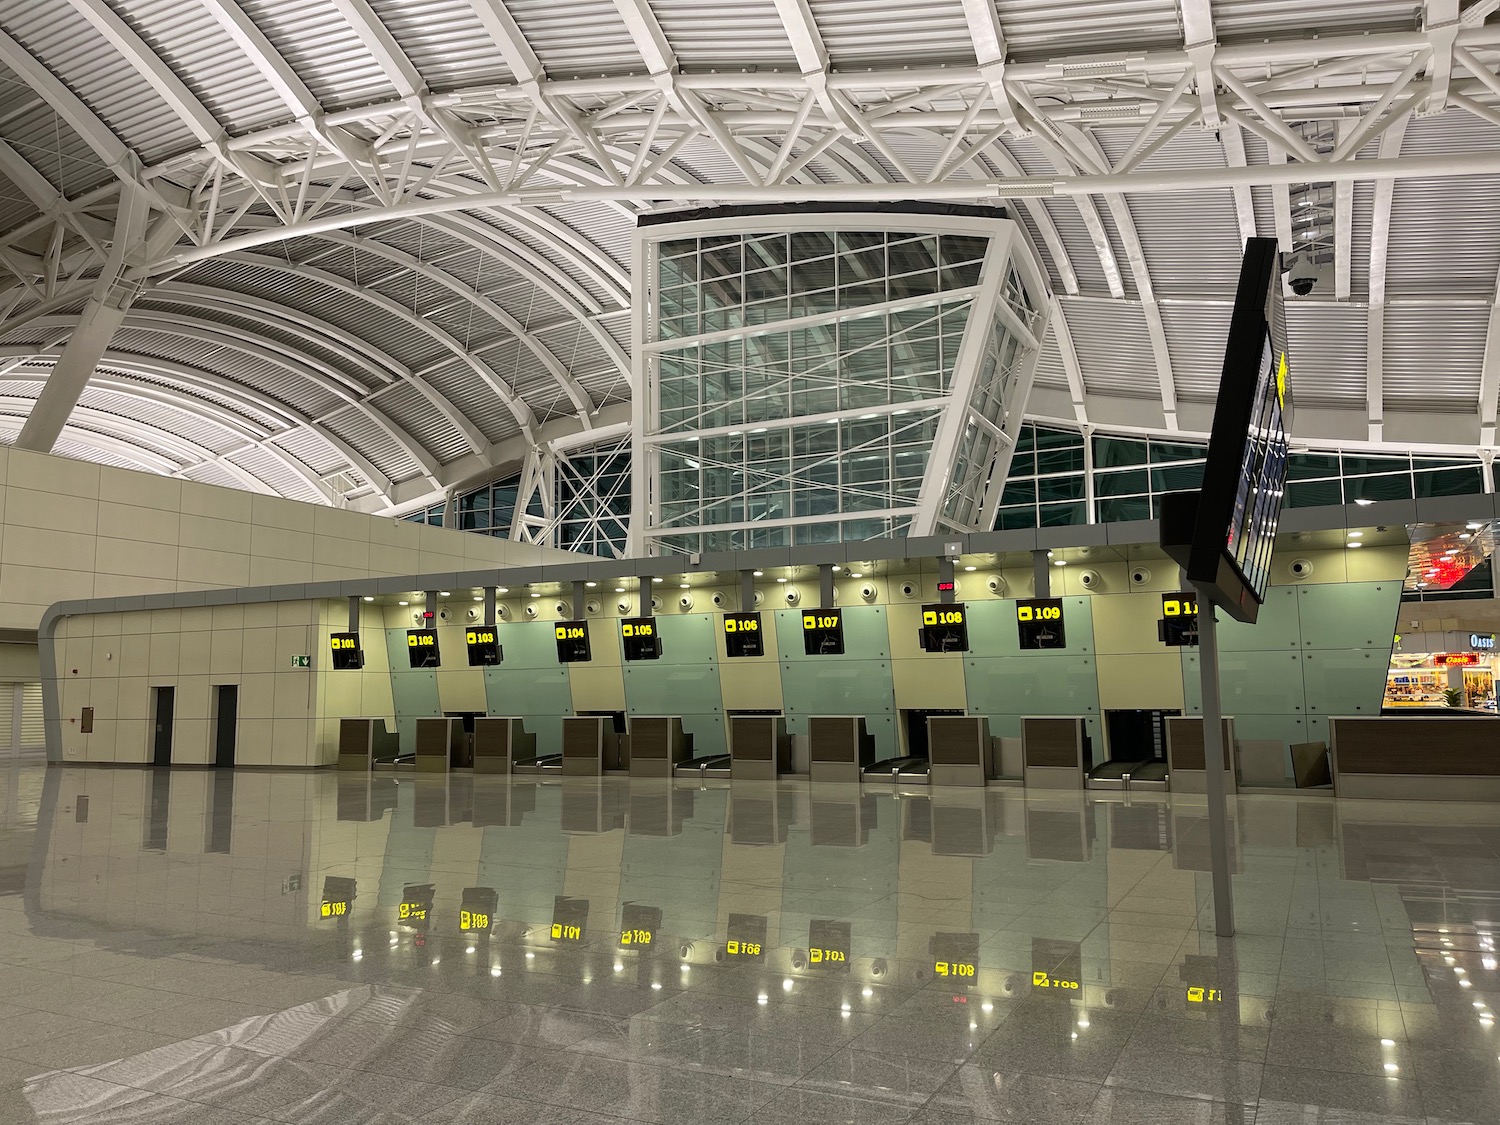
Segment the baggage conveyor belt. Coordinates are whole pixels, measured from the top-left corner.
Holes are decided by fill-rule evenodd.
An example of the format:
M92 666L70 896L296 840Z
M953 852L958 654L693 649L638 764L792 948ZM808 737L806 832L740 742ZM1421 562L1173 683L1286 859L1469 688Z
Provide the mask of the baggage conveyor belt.
M1165 791L1169 789L1167 762L1151 759L1132 761L1111 759L1095 767L1089 772L1086 784L1087 788L1101 790L1124 790Z

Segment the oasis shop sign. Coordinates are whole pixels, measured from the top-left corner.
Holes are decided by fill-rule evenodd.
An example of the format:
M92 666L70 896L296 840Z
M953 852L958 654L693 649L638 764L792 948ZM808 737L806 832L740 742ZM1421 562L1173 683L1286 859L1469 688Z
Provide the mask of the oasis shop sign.
M1477 650L1489 651L1496 648L1496 634L1473 634L1471 633L1468 638L1470 647Z

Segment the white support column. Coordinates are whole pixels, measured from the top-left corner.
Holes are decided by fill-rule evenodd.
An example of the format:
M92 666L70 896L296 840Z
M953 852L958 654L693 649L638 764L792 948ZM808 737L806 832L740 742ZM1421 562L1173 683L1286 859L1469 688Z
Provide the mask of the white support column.
M1497 415L1500 411L1500 281L1497 281L1497 289L1490 316L1482 369L1478 406L1480 426L1480 447L1491 450L1491 459L1497 443ZM1493 491L1493 484L1487 484L1487 491Z

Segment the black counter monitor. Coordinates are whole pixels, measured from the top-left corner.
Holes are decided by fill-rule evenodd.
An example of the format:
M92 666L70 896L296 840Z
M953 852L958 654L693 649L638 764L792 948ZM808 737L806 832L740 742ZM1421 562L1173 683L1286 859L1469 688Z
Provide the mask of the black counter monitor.
M659 659L662 653L658 622L652 617L622 618L620 628L624 658L628 662Z
M459 917L459 932L469 934L488 934L493 923L498 901L498 894L493 888L481 887L472 887L463 889Z
M554 628L557 645L559 663L586 663L591 661L591 652L587 621L559 621Z
M852 928L850 922L814 919L809 922L809 964L814 967L847 971L852 945Z
M466 641L469 667L498 666L503 661L503 649L498 643L497 631L494 625L472 627L466 633Z
M581 944L585 937L590 901L586 899L567 896L555 896L553 920L550 932L553 941L568 944Z
M728 919L725 952L729 960L760 960L764 959L768 928L767 916L730 913Z
M436 668L441 665L437 629L414 629L407 632L409 663L411 668Z
M363 666L363 656L358 632L332 633L330 641L333 670L360 670Z
M761 656L765 653L760 612L745 612L741 613L725 613L723 621L726 656L731 658Z
M1033 937L1032 942L1032 984L1034 989L1044 989L1065 995L1077 995L1082 989L1081 944L1073 942Z
M1048 598L1024 600L1016 602L1016 615L1019 647L1023 650L1058 649L1066 647L1065 617L1062 599Z
M1158 624L1159 639L1169 647L1189 647L1198 645L1198 600L1195 592L1182 592L1162 595L1162 616Z
M842 655L845 651L841 609L818 609L805 611L801 614L805 655Z
M621 928L619 942L620 947L649 950L655 947L662 920L662 910L658 907L647 906L637 903L625 903L622 908Z
M969 648L966 607L960 603L927 604L922 607L920 638L924 651L929 653L966 652Z

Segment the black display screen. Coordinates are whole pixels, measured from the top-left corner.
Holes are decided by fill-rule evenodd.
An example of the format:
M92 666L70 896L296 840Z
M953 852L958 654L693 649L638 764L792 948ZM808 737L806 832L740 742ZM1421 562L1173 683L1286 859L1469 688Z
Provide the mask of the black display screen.
M628 662L659 659L662 653L659 629L656 619L651 617L623 618L620 627L624 658Z
M358 632L332 633L330 641L333 670L360 670L363 666L363 656Z
M765 650L761 622L761 614L757 612L725 613L723 623L726 656L732 658L762 656Z
M441 665L437 629L414 629L407 632L409 663L411 668L436 668Z
M819 609L802 612L801 616L805 655L841 655L845 652L842 613L840 609Z
M466 633L466 641L469 667L474 667L499 665L503 659L503 649L498 643L497 631L495 625L471 627Z
M1169 647L1184 647L1195 646L1199 643L1198 632L1198 598L1193 591L1162 595L1162 616L1159 622L1159 639Z
M852 928L850 922L815 919L809 922L809 964L815 967L847 971L852 945Z
M1277 241L1270 238L1250 238L1246 243L1230 325L1202 486L1189 520L1189 500L1175 501L1163 507L1162 544L1184 568L1190 581L1239 622L1255 622L1269 583L1271 558L1285 491L1293 410L1287 350L1287 333ZM1191 535L1181 534L1190 522Z
M927 604L922 607L922 623L920 638L923 649L929 653L964 652L969 650L966 607L960 603Z
M557 645L558 659L560 663L591 662L591 650L587 622L579 620L558 622L554 629Z
M585 937L590 903L588 899L566 896L555 896L553 920L550 931L551 938L555 941L571 944L581 944Z
M1060 649L1066 647L1065 618L1062 599L1048 598L1024 600L1016 602L1016 614L1019 647L1023 650Z
M938 933L931 938L929 948L933 961L934 973L939 977L947 978L956 983L972 983L977 974L979 955L980 935L976 933Z
M418 929L425 929L430 919L435 891L434 884L408 884L403 889L401 902L398 908L398 919L404 925Z

